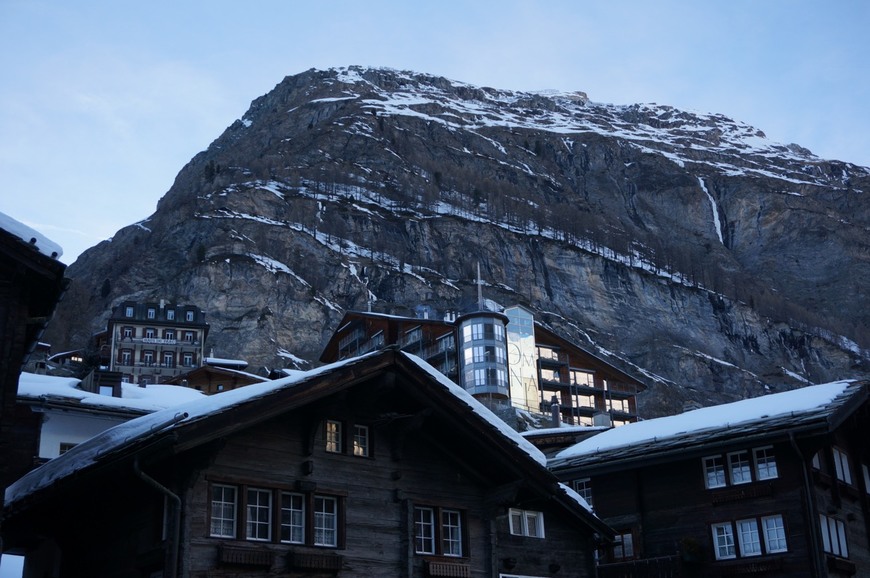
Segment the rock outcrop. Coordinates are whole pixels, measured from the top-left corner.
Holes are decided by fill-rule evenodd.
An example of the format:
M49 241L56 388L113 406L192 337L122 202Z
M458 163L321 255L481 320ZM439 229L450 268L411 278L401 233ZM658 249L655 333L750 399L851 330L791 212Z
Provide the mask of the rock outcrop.
M444 311L473 301L475 268L480 263L487 298L502 305L521 303L536 311L540 321L650 383L641 400L641 413L651 416L677 412L687 400L707 405L816 382L870 374L870 309L866 290L870 279L870 170L850 164L819 159L800 146L771 143L756 129L718 115L698 115L656 105L618 106L592 103L581 93L521 93L477 87L423 74L350 67L288 76L183 168L151 217L117 232L113 239L88 250L66 272L73 282L46 337L58 348L80 346L104 324L112 305L126 299L165 299L202 306L212 327L208 345L217 355L246 358L253 368L310 367L346 309L366 309L408 315L422 302Z

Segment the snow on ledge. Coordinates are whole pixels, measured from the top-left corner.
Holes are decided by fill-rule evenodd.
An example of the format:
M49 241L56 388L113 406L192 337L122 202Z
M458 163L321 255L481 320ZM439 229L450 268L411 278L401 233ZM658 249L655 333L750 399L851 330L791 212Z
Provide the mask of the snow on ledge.
M37 231L1 212L0 213L0 228L17 237L30 245L43 254L56 259L63 255L63 251L61 247Z

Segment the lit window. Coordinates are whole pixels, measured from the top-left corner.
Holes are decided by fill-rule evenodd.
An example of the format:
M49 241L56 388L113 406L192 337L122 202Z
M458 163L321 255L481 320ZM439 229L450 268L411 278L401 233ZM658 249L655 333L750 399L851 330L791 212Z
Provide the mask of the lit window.
M787 544L783 519L781 515L775 515L762 518L762 526L764 534L765 546L767 553L787 552Z
M733 530L731 523L725 523L721 524L716 524L712 526L713 539L716 559L726 559L735 558L736 554Z
M415 552L419 554L435 554L435 534L434 511L432 508L417 507L415 510Z
M305 544L305 496L300 494L288 493L282 493L281 516L281 542Z
M737 485L751 482L751 477L748 452L743 451L728 454L729 471L732 484Z
M756 475L758 480L778 478L778 472L775 457L771 447L765 448L759 448L754 450L755 457Z
M848 455L843 451L836 447L833 447L833 460L837 479L847 484L852 485L852 475Z
M724 459L720 456L715 456L711 457L703 458L705 474L705 482L707 488L714 488L723 487L726 485Z
M737 521L738 542L741 556L747 557L761 555L761 545L757 522L755 519L750 519L746 520L741 520Z
M247 507L246 536L248 540L265 541L269 541L271 537L272 492L264 489L252 489L247 490Z
M325 426L325 432L326 452L341 453L342 451L342 426L341 422L333 420L327 420Z
M510 533L516 535L539 538L544 538L544 526L543 513L534 511L528 511L516 509L510 509L509 513Z
M333 547L337 546L337 522L338 514L336 498L320 496L315 496L314 501L314 545L319 546L328 546Z
M823 514L819 514L820 527L823 543L823 550L828 553L844 558L848 558L848 550L845 532L845 524L840 520L829 517Z
M590 507L593 507L592 495L591 480L590 478L584 478L582 479L574 480L573 485L575 490L586 502Z
M236 488L232 486L220 485L212 485L211 515L211 526L210 535L214 537L234 538L236 531Z
M368 426L360 425L354 425L353 454L356 456L365 457L369 457L369 430Z

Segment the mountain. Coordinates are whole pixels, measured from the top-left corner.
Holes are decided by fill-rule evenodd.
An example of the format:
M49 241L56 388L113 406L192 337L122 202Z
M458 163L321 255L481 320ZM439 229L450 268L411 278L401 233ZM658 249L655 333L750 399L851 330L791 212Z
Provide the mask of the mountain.
M835 379L870 375L870 309L866 292L870 278L870 169L818 158L802 147L769 142L761 131L720 115L693 114L667 106L598 104L581 93L528 93L479 87L430 75L384 69L348 68L309 71L285 78L182 169L150 218L119 230L113 239L89 249L66 271L73 282L45 336L56 348L82 346L120 300L166 300L202 306L212 327L208 345L218 356L244 358L255 368L316 366L321 348L348 308L408 315L422 302L440 310L461 308L474 301L476 267L479 262L487 299L500 306L521 303L535 311L538 320L650 384L640 401L641 412L651 417L680 411L687 401L707 405Z

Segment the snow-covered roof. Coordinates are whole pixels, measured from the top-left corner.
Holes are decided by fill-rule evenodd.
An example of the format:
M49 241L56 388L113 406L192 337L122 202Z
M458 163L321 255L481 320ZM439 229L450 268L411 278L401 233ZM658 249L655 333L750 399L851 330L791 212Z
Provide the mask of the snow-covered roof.
M194 400L206 397L202 392L190 388L172 385L154 384L143 387L122 382L122 398L114 397L86 391L79 389L80 379L43 375L24 372L19 377L18 398L27 400L48 401L73 404L89 409L100 409L141 413L158 411L173 407Z
M244 360L210 357L204 358L204 363L207 365L222 367L232 366L244 368L248 366L248 362Z
M753 427L763 429L776 420L787 419L797 420L829 410L839 398L848 397L847 392L854 381L844 380L739 401L690 411L678 415L641 421L610 429L586 439L556 454L550 461L551 468L619 453L621 458L630 455L633 449L645 453L656 452L656 446L672 445L679 440L690 440L701 437L709 439L717 435L736 435L748 433Z
M62 248L39 232L5 214L0 211L0 228L17 237L29 244L41 253L53 258L59 258L63 253Z
M282 379L254 384L198 399L146 415L115 426L76 446L64 454L33 470L6 488L5 498L7 507L31 494L92 465L98 461L127 447L168 431L235 408L252 401L295 386L338 369L386 353L381 350L360 357L344 360ZM546 466L546 459L543 453L517 433L468 393L420 358L406 353L400 354L427 373L448 392L460 400L541 466Z

